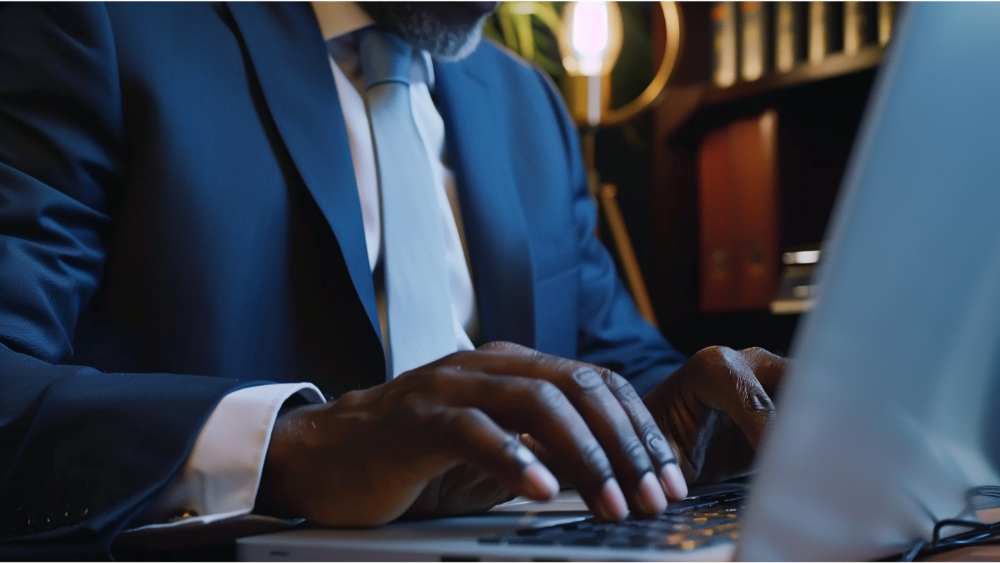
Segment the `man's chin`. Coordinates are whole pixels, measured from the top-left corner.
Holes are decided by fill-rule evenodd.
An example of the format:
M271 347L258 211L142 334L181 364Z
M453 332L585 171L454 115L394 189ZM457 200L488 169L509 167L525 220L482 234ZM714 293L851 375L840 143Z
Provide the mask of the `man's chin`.
M454 62L462 60L471 55L477 48L482 40L482 25L480 24L465 37L465 41L453 46L449 45L448 48L433 50L428 49L428 51L435 60L446 62Z
M484 22L496 8L496 2L455 2L445 3L437 2L417 3L395 2L366 2L360 5L373 17L376 22L395 31L415 48L427 51L436 60L448 62L460 60L473 53L481 40Z

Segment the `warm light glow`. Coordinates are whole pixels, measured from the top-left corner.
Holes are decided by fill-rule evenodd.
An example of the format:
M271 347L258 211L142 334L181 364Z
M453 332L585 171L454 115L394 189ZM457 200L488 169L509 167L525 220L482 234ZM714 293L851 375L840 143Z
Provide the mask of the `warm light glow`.
M820 257L821 251L817 250L810 250L808 251L787 252L782 255L782 262L787 265L797 265L814 264L818 263Z
M573 14L571 36L571 42L573 50L576 56L581 74L589 76L601 75L609 42L609 19L607 2L601 1L578 2Z
M615 2L592 1L568 2L563 12L563 28L560 34L560 49L565 67L570 75L595 77L609 73L615 62L620 51L622 39L622 25L620 11Z

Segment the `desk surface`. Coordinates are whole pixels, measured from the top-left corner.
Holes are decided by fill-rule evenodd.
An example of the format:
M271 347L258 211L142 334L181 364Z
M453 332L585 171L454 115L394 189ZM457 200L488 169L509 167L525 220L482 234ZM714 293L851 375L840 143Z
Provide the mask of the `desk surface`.
M141 562L146 563L203 563L236 563L236 552L232 545L226 547L196 552L137 552L120 554L116 559L121 563ZM978 547L970 547L917 559L921 563L993 563L1000 560L1000 544Z
M925 558L918 559L918 561L944 562L947 561L968 561L972 562L987 561L1000 561L1000 545L986 545L961 548Z

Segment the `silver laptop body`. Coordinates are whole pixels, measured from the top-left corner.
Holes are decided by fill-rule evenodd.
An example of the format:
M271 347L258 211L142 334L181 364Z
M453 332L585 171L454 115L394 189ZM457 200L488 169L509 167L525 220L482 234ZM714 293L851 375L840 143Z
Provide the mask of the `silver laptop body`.
M977 486L999 485L1000 441L1000 3L918 3L907 6L874 88L835 213L819 273L820 293L815 310L804 320L793 350L794 364L780 392L778 421L762 445L736 555L747 560L865 560L900 552L920 538L928 539L937 520L981 516L968 499ZM737 546L733 541L695 550L486 544L480 539L523 529L583 520L588 515L565 494L550 506L514 505L486 515L394 524L375 529L340 530L304 528L238 540L237 555L243 560L714 560L731 558Z

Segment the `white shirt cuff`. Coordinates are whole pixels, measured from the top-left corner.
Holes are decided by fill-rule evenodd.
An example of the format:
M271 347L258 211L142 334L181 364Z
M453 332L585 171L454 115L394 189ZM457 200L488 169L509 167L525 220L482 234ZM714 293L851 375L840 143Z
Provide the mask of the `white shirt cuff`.
M205 524L248 514L253 510L272 431L279 411L285 401L297 393L312 404L325 402L323 395L314 385L306 383L261 385L232 392L221 400L204 426L182 470L136 522L141 529L181 525Z

